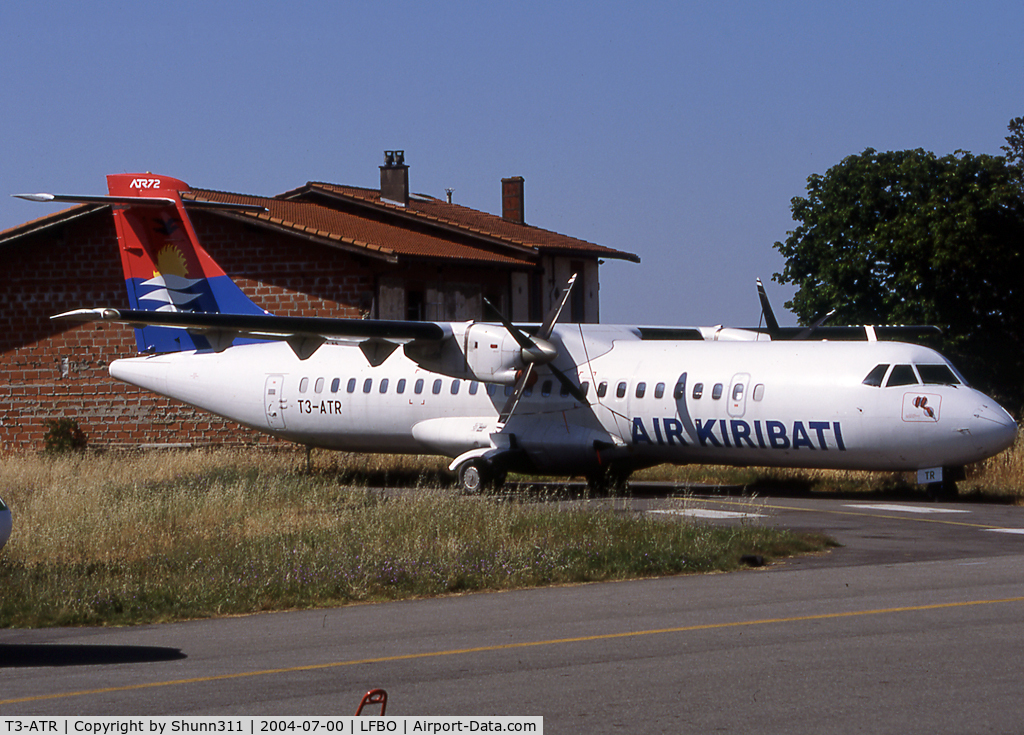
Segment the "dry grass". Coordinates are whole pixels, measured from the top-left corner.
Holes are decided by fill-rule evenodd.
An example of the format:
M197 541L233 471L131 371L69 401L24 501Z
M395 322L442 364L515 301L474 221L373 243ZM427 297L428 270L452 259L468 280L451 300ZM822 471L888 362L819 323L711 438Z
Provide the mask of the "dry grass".
M438 460L318 455L315 470L307 474L303 452L260 452L251 450L8 457L0 460L0 484L15 514L15 534L0 555L0 627L141 622L456 592L735 568L744 554L778 556L822 548L828 540L800 538L786 532L752 526L718 528L692 523L672 523L608 506L537 502L533 497L465 498L431 481L415 492L383 495L365 490L364 477L402 479L417 470L428 479L438 472Z

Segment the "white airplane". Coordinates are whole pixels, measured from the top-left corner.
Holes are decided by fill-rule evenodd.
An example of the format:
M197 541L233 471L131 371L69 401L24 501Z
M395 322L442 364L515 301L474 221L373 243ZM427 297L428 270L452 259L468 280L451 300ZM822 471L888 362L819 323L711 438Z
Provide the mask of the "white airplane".
M349 451L445 455L467 493L502 484L508 471L586 477L595 489L619 485L635 470L666 462L918 472L918 481L952 490L964 467L1010 447L1018 433L1014 419L993 400L973 388L941 354L920 345L876 340L877 334L911 334L915 328L867 327L865 341L847 341L852 331L864 336L865 329L840 327L779 328L759 284L768 329L674 328L555 323L573 284L541 325L517 326L507 321L444 323L272 316L250 301L200 246L179 195L188 185L166 176L126 174L108 176L110 197L20 195L38 201L109 202L113 207L131 309L93 308L58 314L55 319L117 322L134 326L142 356L116 360L109 367L113 377L302 445ZM180 273L161 272L157 263L185 264ZM807 340L813 330L836 341Z

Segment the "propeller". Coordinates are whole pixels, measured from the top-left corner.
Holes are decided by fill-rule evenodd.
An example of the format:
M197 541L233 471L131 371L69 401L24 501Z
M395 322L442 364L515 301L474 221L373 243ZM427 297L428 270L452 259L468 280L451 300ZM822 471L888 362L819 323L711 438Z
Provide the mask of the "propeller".
M757 277L756 281L758 293L767 330L769 335L772 340L783 339L778 321L775 316L761 279Z
M799 340L808 340L814 332L827 320L837 312L835 308L817 319L810 326L799 333L794 337L787 337L777 321L763 285L761 279L757 277L756 281L758 293L767 330L770 337L773 341L790 339Z
M578 274L573 274L563 291L560 299L548 312L540 329L535 336L531 337L518 328L509 320L487 299L483 299L486 305L521 347L521 358L526 366L517 379L514 390L505 405L499 417L499 423L505 423L513 413L524 391L529 384L536 364L545 364L572 397L584 405L590 405L585 395L578 385L552 363L558 355L558 350L549 340L555 325L561 312L568 300Z

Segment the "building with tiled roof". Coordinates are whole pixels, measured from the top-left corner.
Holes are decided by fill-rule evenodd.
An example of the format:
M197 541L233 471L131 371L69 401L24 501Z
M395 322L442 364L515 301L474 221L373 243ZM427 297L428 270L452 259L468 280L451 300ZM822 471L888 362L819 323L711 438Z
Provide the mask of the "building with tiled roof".
M597 322L599 318L599 265L604 259L640 260L636 255L525 224L523 178L502 179L502 215L480 212L448 201L409 192L409 170L400 152L389 152L381 169L381 190L312 181L272 198L192 187L181 194L185 204L196 200L257 204L267 211L189 209L190 218L204 247L255 303L276 314L446 321L484 318L484 296L516 321L539 321L573 272L579 273L565 321ZM128 307L113 220L109 204L81 204L0 232L5 269L0 278L0 306L10 327L0 337L0 449L32 449L41 447L47 419L74 418L95 445L261 443L274 440L112 380L105 369L112 360L136 353L132 330L114 325L52 323L51 314L87 306Z

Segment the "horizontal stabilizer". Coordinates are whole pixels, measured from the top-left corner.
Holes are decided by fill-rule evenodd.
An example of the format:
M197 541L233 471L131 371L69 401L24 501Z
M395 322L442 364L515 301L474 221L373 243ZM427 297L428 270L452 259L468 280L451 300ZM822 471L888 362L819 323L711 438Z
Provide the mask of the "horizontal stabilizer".
M173 198L159 197L92 195L60 195L44 193L34 194L16 194L11 196L29 201L45 203L55 202L62 203L101 204L124 206L162 207L175 206L176 202ZM266 212L267 208L260 205L241 204L196 200L190 200L182 201L186 208L227 210L261 212Z

